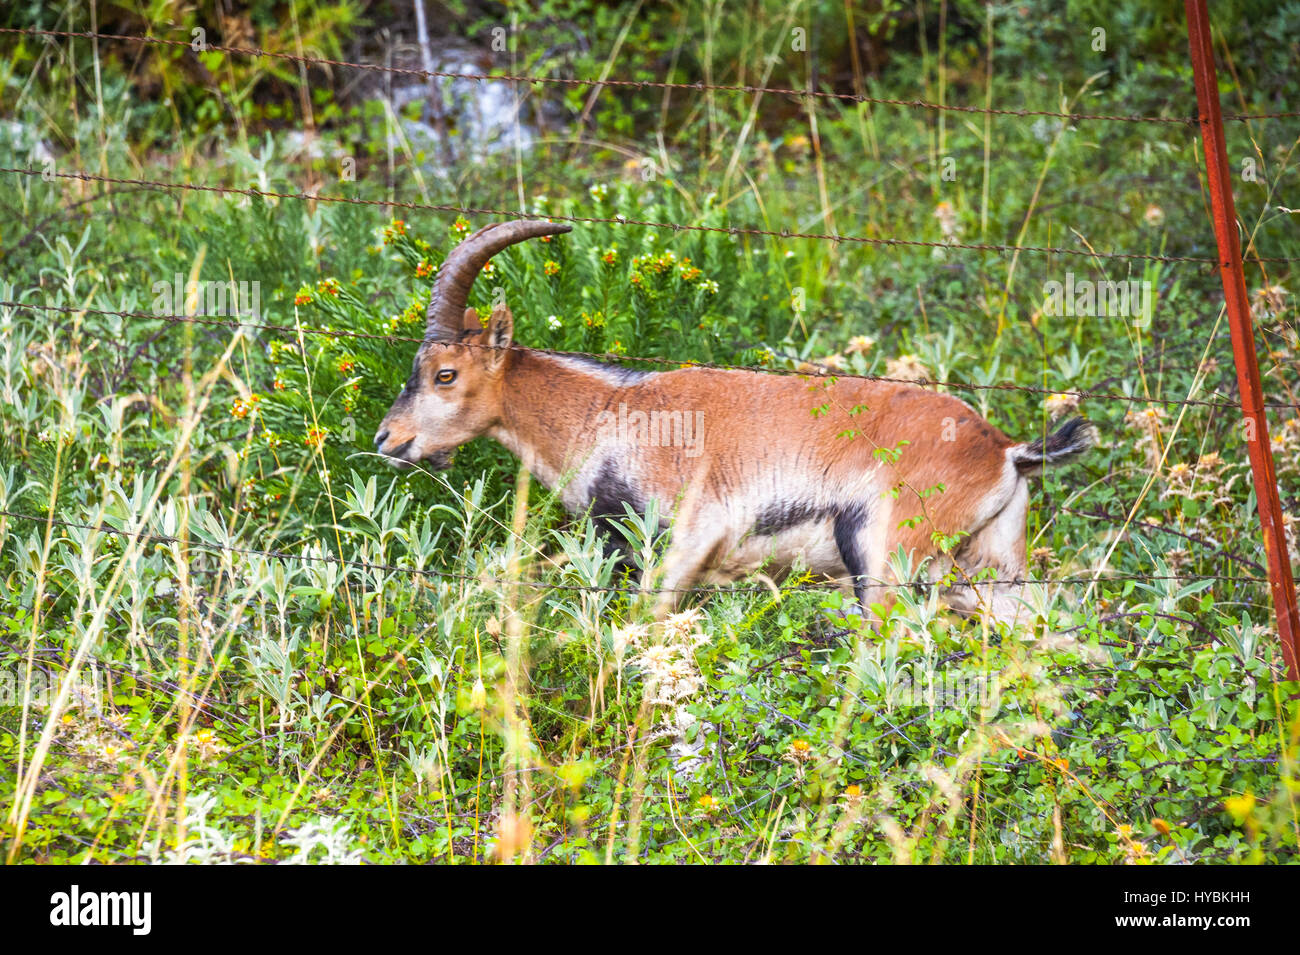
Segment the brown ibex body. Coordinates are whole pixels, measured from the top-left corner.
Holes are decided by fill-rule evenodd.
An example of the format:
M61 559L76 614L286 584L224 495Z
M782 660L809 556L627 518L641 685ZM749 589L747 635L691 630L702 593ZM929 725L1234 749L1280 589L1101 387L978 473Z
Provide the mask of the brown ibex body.
M672 608L677 590L735 579L761 567L775 573L798 563L850 585L863 609L886 596L893 581L887 559L901 546L915 566L928 557L931 581L959 566L963 580L946 595L949 606L966 613L982 607L996 619L1015 621L1018 585L1026 573L1027 475L1085 451L1095 440L1095 429L1081 418L1069 421L1044 440L1017 444L958 399L911 384L696 368L653 373L513 345L513 317L505 307L495 309L485 329L465 303L474 277L492 255L524 238L570 231L566 225L528 221L491 225L469 237L449 255L438 275L428 312L428 328L409 382L383 421L375 440L380 452L400 461L446 466L455 447L486 434L517 455L536 478L555 491L570 513L622 518L626 503L642 514L652 500L674 524L662 577L659 613ZM988 567L1001 582L971 584L968 579Z

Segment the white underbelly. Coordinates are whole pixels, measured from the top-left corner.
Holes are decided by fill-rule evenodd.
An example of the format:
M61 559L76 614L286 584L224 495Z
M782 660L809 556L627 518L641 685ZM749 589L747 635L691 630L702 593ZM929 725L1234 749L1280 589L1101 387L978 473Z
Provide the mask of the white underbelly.
M725 554L713 572L721 580L733 580L761 568L768 573L781 574L796 566L833 577L845 576L847 572L834 539L833 522L828 519L824 521L806 523L769 535L748 534Z

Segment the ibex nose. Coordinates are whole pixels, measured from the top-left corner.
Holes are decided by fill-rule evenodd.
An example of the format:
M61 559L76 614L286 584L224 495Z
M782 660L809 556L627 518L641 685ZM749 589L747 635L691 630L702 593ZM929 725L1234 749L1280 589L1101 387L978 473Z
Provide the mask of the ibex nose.
M388 429L382 429L375 437L374 442L377 449L381 449L389 435Z

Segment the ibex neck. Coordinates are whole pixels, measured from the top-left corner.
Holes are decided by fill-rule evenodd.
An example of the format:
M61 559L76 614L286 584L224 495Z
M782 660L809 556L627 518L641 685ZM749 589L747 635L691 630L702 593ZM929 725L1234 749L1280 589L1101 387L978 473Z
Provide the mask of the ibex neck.
M488 434L520 458L529 471L548 488L555 488L565 474L586 463L597 443L596 419L600 412L616 404L615 397L621 388L643 378L646 374L590 360L513 347L507 358L503 387L501 420Z

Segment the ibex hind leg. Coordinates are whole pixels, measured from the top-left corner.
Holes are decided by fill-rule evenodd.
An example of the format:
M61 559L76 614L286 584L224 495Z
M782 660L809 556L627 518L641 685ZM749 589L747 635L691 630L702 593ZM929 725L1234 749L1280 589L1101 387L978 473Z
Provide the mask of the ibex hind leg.
M716 566L719 557L725 548L725 538L715 532L711 535L703 528L696 528L694 533L684 533L682 527L674 528L674 538L664 556L662 571L648 591L657 594L654 604L654 618L660 621L697 596L704 596L693 591L708 569Z

